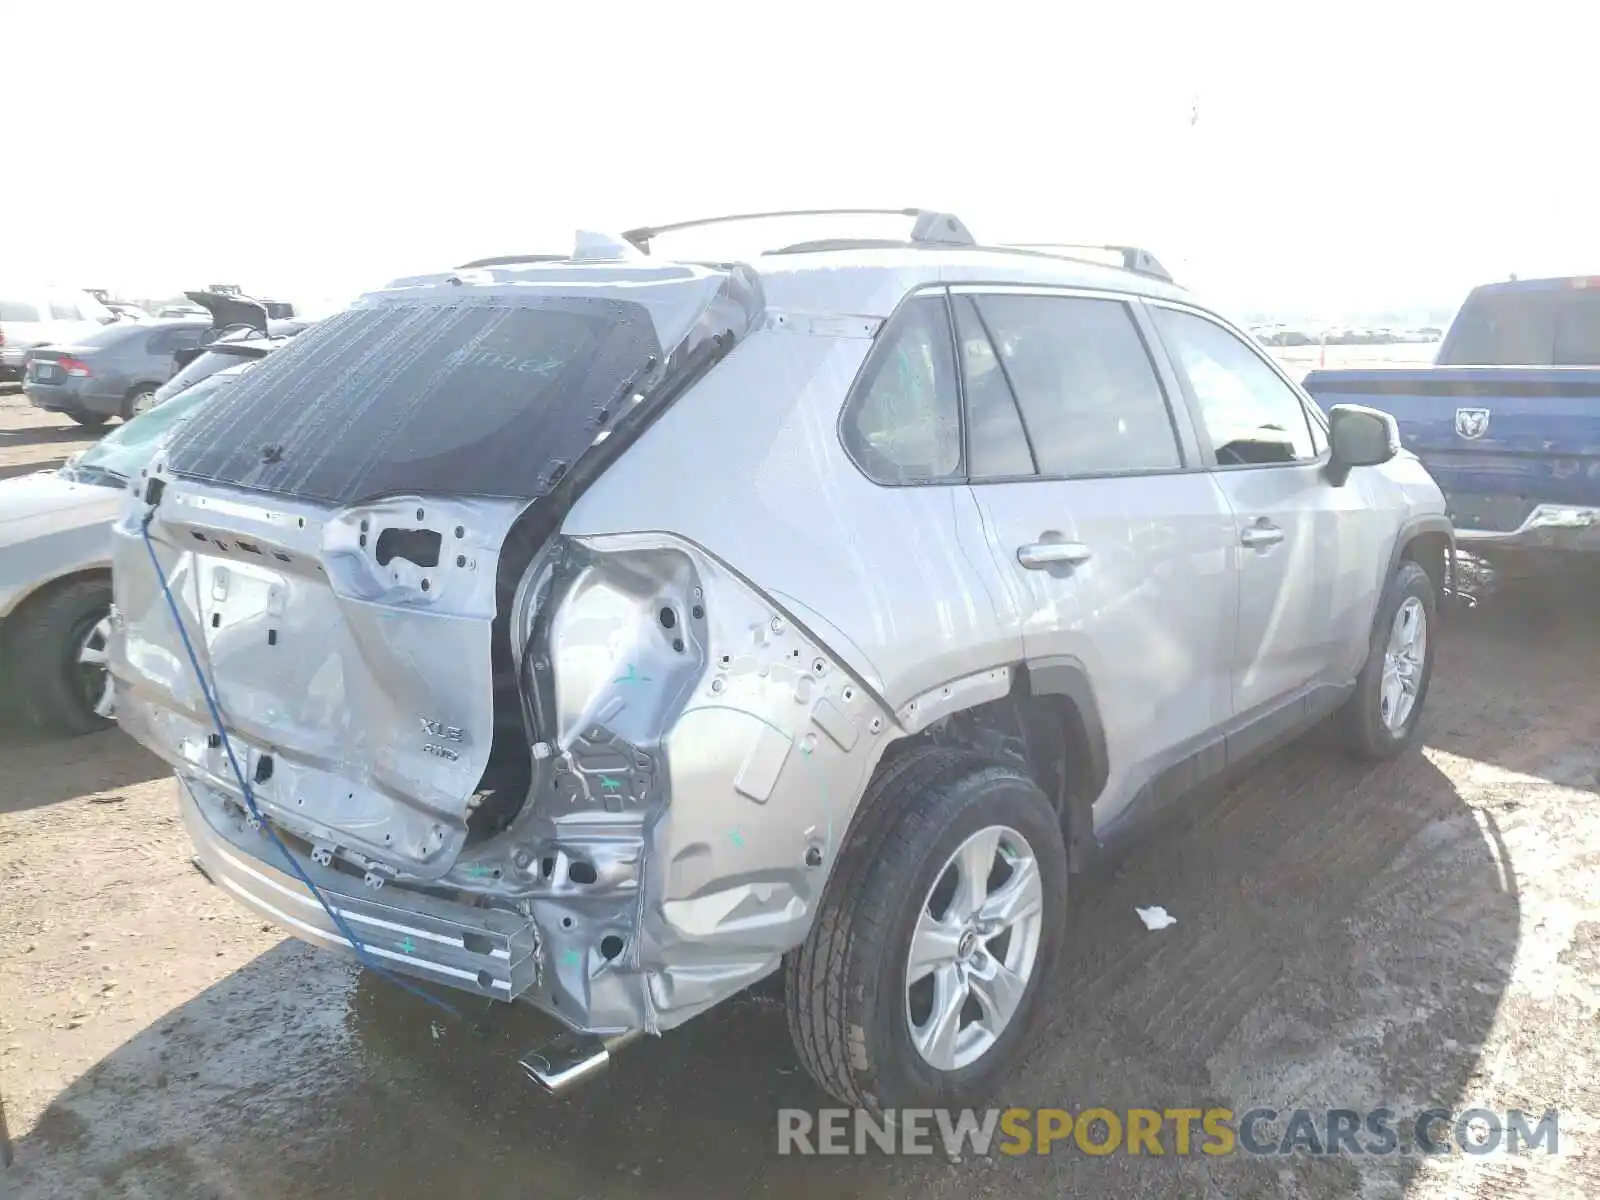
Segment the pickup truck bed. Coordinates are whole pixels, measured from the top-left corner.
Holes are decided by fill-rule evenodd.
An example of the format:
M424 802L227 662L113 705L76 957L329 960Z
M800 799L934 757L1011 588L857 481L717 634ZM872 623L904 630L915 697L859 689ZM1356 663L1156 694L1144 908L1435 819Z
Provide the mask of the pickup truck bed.
M1469 296L1439 352L1439 366L1314 371L1302 383L1324 410L1338 403L1362 404L1391 413L1399 425L1403 445L1421 458L1445 494L1460 546L1470 552L1505 557L1519 551L1581 552L1600 563L1600 279L1580 278L1487 284Z
M1446 367L1311 372L1303 385L1320 404L1359 403L1392 413L1401 427L1402 443L1421 458L1445 492L1461 543L1600 550L1600 370L1583 368Z

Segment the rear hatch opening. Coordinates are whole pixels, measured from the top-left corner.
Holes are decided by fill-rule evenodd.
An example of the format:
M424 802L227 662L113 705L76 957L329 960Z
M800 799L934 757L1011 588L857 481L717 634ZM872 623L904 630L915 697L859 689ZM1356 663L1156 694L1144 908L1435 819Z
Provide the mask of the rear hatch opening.
M653 264L513 266L403 282L318 325L263 361L179 430L145 489L152 543L265 815L305 844L392 879L438 885L468 845L502 831L524 803L532 775L530 730L510 648L509 617L518 585L574 500L670 402L762 320L759 284L746 269ZM142 742L224 792L237 792L141 537L142 511L130 511L118 525L114 559L119 627L112 660L126 725Z

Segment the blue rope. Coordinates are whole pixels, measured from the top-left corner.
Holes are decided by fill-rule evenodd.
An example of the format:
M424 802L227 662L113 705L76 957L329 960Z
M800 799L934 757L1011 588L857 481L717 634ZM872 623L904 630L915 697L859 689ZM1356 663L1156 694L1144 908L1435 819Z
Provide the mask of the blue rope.
M293 872L309 890L350 945L363 966L458 1019L461 1014L447 1002L408 982L375 960L341 915L329 904L321 889L312 881L270 823L262 814L233 750L221 716L220 709L206 678L149 534L151 511L141 523L141 534L167 604L210 713L214 725L250 814L268 834Z

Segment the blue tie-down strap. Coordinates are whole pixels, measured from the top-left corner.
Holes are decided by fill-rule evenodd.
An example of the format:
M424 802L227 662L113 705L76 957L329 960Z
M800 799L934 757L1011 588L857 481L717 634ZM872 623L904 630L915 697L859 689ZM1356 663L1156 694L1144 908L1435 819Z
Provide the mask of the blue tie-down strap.
M154 547L149 531L151 511L141 523L141 534L168 607L206 704L215 729L241 791L248 812L271 839L294 875L305 885L349 943L359 962L365 967L430 1004L458 1018L462 1015L447 1002L408 982L375 960L345 920L330 904L319 887L313 882L257 806L252 789L233 750L221 716L219 705L209 684Z

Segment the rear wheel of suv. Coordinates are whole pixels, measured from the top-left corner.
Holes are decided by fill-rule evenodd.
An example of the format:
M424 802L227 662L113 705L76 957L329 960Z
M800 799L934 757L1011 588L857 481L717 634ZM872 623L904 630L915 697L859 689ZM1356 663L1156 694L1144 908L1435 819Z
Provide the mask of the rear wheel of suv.
M106 652L110 629L111 585L106 578L86 578L65 583L30 599L6 624L6 646L10 667L5 674L20 687L23 701L41 725L57 732L74 735L95 732L112 724L112 692Z
M1404 560L1389 582L1381 599L1367 662L1342 713L1343 730L1352 749L1368 758L1390 758L1400 753L1415 740L1433 669L1436 620L1436 596L1432 581L1420 565Z
M1060 820L1041 790L1020 771L959 752L920 747L885 766L863 800L864 815L843 850L810 934L787 964L785 983L791 1033L803 1066L823 1088L845 1103L879 1111L912 1107L960 1107L977 1103L1017 1060L1034 1032L1059 952L1066 912L1067 858Z

